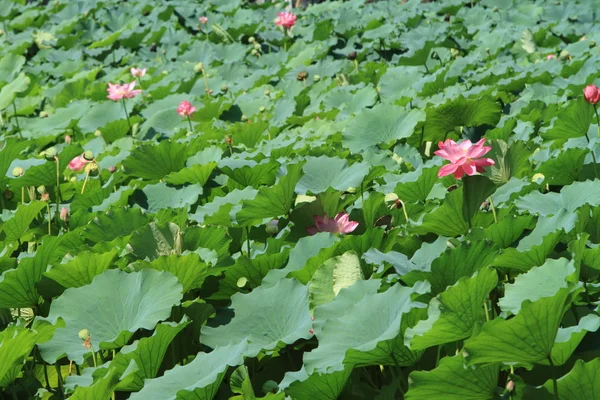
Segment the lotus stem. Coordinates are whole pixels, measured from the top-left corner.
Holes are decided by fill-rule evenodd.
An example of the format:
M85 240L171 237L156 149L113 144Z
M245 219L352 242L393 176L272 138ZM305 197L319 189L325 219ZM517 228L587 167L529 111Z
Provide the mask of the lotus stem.
M56 155L55 157L56 167L56 223L59 224L60 213L59 206L62 201L61 199L60 184L60 166L59 159Z
M189 115L188 114L187 119L189 124L190 130L190 132L193 132L193 128L191 120Z
M123 107L125 112L129 127L129 129L133 136L131 121L130 123L130 118L128 113L126 105L125 100L124 98L120 99L122 100Z
M89 169L87 172L86 170L86 174L84 182L82 187L81 194L83 194L87 183L89 178L90 173Z
M48 235L51 235L51 214L49 200L46 202L46 206L48 217L47 215L48 225Z
M18 132L20 139L24 139L23 138L19 122L18 120L17 111L16 105L14 100L13 99L12 106L13 104L14 116Z
M558 386L557 382L556 373L555 367L551 356L548 356L548 360L550 365L552 369L552 376L553 386L555 398L556 400L560 400L559 397Z
M497 215L494 204L493 203L491 196L490 195L489 200L490 205L493 215L495 224L496 223L498 223Z
M490 321L489 310L487 303L487 296L483 303L485 312L486 322L488 322Z

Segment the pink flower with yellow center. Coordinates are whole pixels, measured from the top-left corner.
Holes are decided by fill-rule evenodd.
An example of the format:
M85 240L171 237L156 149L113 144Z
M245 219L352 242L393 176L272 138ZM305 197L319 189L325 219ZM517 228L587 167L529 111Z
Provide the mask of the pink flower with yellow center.
M306 229L309 234L313 235L319 232L329 232L335 234L345 234L353 232L358 227L359 223L354 221L349 221L349 214L344 212L340 212L332 219L329 218L325 212L324 217L316 215L314 217L314 225Z
M433 153L451 162L441 167L438 173L438 177L441 177L453 174L456 179L462 178L465 174L470 176L474 175L478 172L485 172L484 167L496 164L491 158L480 158L491 150L491 146L484 146L485 137L474 144L470 140L466 140L458 144L452 139L448 139L444 142L438 142L439 150Z
M139 78L145 76L147 70L146 68L142 69L138 69L133 67L130 70L131 76Z
M143 91L139 90L134 90L136 82L134 81L130 83L121 85L108 83L107 92L110 94L106 97L114 101L118 101L125 98L132 98Z
M184 117L188 117L192 115L196 110L196 107L192 106L190 102L186 101L182 101L178 107L177 112L180 116Z

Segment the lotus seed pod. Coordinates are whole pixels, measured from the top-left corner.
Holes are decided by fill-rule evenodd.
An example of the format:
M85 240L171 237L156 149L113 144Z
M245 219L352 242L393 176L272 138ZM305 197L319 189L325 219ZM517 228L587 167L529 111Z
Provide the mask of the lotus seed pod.
M194 71L197 73L201 72L204 68L204 66L202 62L197 63L194 67Z
M260 106L259 108L259 112L261 112L261 113L265 111L266 110L264 106Z
M252 55L256 56L257 54L258 56L258 51L256 49L252 49L251 54Z
M44 185L42 185L36 188L36 189L38 193L42 195L46 193L46 189Z
M87 160L90 161L94 159L94 155L92 151L88 150L83 153L83 157Z
M50 114L46 111L41 111L40 113L40 117L43 118L47 118L49 115Z
M90 172L98 170L98 165L95 163L88 163L86 164L84 169L86 173L90 173Z
M46 149L44 153L47 158L51 158L55 157L58 153L55 147L51 147L47 149Z
M357 52L355 51L350 52L347 56L347 59L352 61L356 59L357 57Z
M278 220L274 219L267 223L265 229L268 234L273 235L277 234L279 230L278 227Z
M267 89L264 91L264 95L266 96L270 96L271 93L269 89Z
M96 130L94 133L94 134L96 137L100 137L102 136L102 132L100 130Z
M12 173L14 177L19 177L23 175L24 173L24 169L21 167L15 167L14 169L13 167Z
M242 288L246 285L248 280L244 277L240 277L237 281L236 283L237 287Z
M256 50L260 50L262 48L261 44L258 43L254 43L254 47Z
M227 85L226 84L222 84L220 88L221 91L225 93L227 93L229 89Z
M252 36L251 35L248 39L248 42L251 43L255 43L255 38Z
M315 82L321 81L319 80L321 79L320 75L315 75L313 78Z
M248 118L246 115L242 115L241 117L241 121L245 122L246 120L247 122Z
M85 341L89 339L91 335L90 334L88 330L89 329L83 329L79 331L78 335L81 340Z
M308 73L306 71L302 71L297 74L297 80L302 81L306 80L308 77Z
M50 197L49 199L49 193L45 193L41 196L40 200L44 202L49 201Z

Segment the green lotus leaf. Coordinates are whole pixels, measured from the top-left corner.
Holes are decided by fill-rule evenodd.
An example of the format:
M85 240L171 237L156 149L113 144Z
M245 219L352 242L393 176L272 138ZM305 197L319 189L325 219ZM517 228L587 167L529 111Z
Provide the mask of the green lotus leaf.
M21 372L21 368L25 361L25 357L28 356L36 343L37 335L31 330L13 326L7 328L0 332L0 388L6 388L17 379Z

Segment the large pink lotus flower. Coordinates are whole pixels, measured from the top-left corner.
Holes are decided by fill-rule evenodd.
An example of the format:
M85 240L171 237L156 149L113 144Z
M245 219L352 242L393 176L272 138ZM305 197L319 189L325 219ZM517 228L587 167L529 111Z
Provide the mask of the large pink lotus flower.
M278 26L282 26L289 29L293 27L296 23L297 17L296 15L292 13L287 11L284 11L277 14L277 18L275 20L275 24Z
M130 70L131 75L134 77L141 77L145 76L147 70L146 68L142 69L140 69L132 67Z
M88 163L92 160L88 160L84 157L84 153L74 158L70 161L68 165L68 169L69 169L76 172L82 170L85 166Z
M315 225L306 229L309 234L313 235L319 232L329 232L335 234L341 233L342 234L352 233L360 223L349 220L349 214L344 212L340 212L333 219L329 219L326 213L325 213L323 218L317 215L314 216L314 221Z
M484 172L484 167L496 164L491 158L480 158L491 150L491 146L484 146L485 137L474 144L469 139L457 144L454 140L448 139L444 142L438 142L439 150L433 153L435 154L451 162L451 163L440 168L438 173L438 177L442 177L448 175L453 174L456 179L462 178L465 174L470 176L478 172Z
M130 83L121 85L108 83L107 91L109 94L106 98L116 101L118 101L124 98L132 98L143 91L139 90L133 90L136 84L136 80Z
M180 104L177 109L177 113L181 116L184 117L188 117L192 115L196 110L196 107L192 106L190 102L183 100Z
M599 102L600 100L600 89L596 86L592 84L590 84L584 88L584 96L586 101L591 104L595 104Z

